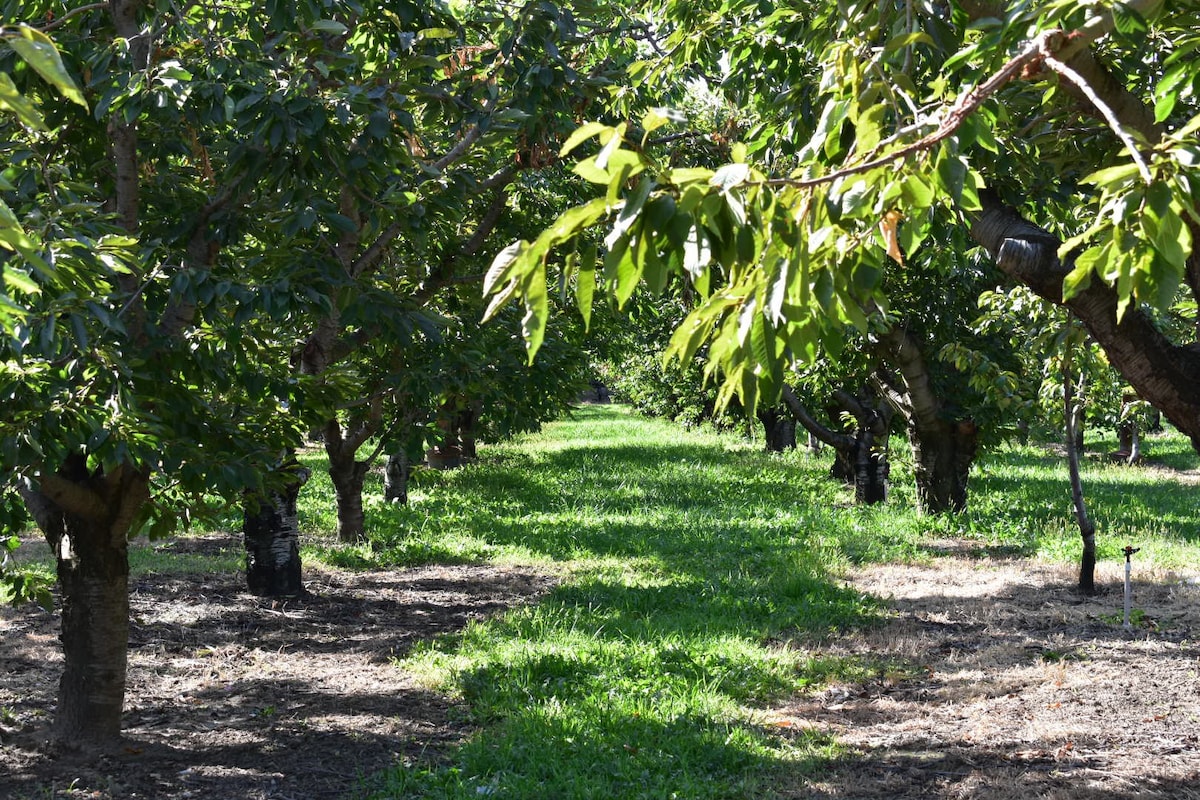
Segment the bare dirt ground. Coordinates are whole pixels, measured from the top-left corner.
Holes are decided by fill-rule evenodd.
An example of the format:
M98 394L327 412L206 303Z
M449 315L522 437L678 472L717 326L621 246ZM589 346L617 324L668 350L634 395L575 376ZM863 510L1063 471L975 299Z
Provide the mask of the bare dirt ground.
M330 800L355 796L360 779L408 758L431 758L469 733L469 726L446 699L421 688L390 662L421 640L463 628L468 622L535 599L554 583L551 577L517 569L491 566L436 566L393 572L307 571L310 599L273 604L245 593L240 575L145 576L131 580L132 623L123 748L114 755L88 758L54 756L46 744L61 656L57 636L57 617L33 607L0 610L0 799L11 800L62 798L183 800ZM229 536L175 540L166 547L180 551L238 547L240 541Z
M867 653L903 666L867 684L831 687L777 710L775 723L783 730L818 730L835 735L849 751L834 772L790 792L796 798L855 798L859 800L915 798L1055 798L1200 798L1200 610L1200 586L1173 575L1137 575L1135 557L1133 617L1141 622L1129 632L1121 627L1123 566L1100 572L1107 593L1088 599L1073 591L1074 573L1025 560L981 557L968 543L940 542L936 548L952 554L927 566L875 566L854 572L849 582L866 593L892 598L893 617L886 627L843 638L826 649L826 655Z
M355 797L362 777L407 758L434 759L471 730L450 702L421 688L389 662L417 642L537 597L551 586L554 578L512 568L451 566L388 572L309 571L313 599L273 605L243 593L239 575L145 576L132 582L133 618L125 748L115 755L89 759L54 759L45 744L59 664L56 617L31 608L0 611L0 710L0 799L62 798L196 800L326 800ZM873 566L849 575L852 586L892 601L890 624L825 644L822 655L866 655L886 665L870 683L832 686L772 711L774 727L783 737L814 729L837 736L847 751L831 772L780 792L788 797L872 800L911 798L1200 798L1200 597L1200 586L1171 575L1136 574L1134 607L1143 613L1132 632L1119 626L1122 575L1115 566L1100 574L1108 593L1090 599L1075 594L1071 571L974 550L972 542L931 542L941 557L924 566ZM236 540L213 537L168 543L179 550L238 547Z

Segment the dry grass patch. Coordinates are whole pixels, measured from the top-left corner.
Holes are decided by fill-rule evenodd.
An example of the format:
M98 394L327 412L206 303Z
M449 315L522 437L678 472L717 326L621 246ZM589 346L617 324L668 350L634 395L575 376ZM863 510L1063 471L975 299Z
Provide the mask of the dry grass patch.
M1112 565L1097 576L1108 591L1096 597L1082 597L1073 590L1073 571L1028 560L977 560L948 556L927 565L873 565L857 570L847 578L856 589L892 599L894 617L885 627L847 636L827 646L826 653L863 655L912 665L906 676L883 675L868 684L833 686L779 710L779 724L818 728L836 735L850 751L830 776L795 790L794 796L829 798L1200 798L1200 649L1192 640L1200 621L1200 587L1171 574L1136 575L1134 604L1142 623L1131 632L1120 627L1123 567Z

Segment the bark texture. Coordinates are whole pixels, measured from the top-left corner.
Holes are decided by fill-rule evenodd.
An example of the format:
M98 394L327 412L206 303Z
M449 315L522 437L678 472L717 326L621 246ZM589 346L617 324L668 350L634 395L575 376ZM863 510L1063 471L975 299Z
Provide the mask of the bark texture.
M841 390L835 392L834 401L837 407L852 414L857 422L854 434L835 431L821 424L813 417L790 386L784 386L783 402L798 422L815 438L833 448L835 454L831 473L854 486L856 502L862 504L885 502L888 497L890 468L887 445L891 416L886 410L874 408L850 393Z
M897 376L880 370L880 387L905 419L912 449L918 508L923 513L961 512L967 505L969 472L978 451L978 427L972 420L960 418L938 394L933 384L920 343L914 334L899 326L893 326L879 338L887 351L888 361L896 368Z
M302 581L302 566L299 550L299 531L297 501L300 490L310 477L310 470L298 467L294 462L286 467L287 479L282 489L247 498L244 511L243 532L246 560L247 588L255 596L284 597L296 597L306 594Z
M61 592L61 633L64 661L53 728L55 739L65 746L106 749L118 742L126 680L129 615L127 539L137 514L148 498L149 476L125 464L109 472L88 471L84 455L71 455L61 469L23 487L22 496L56 557L56 569Z
M1063 301L1061 283L1074 266L1057 258L1060 239L1020 216L1015 210L989 196L984 198L984 208L972 225L971 236L987 250L1003 272L1026 285L1040 296L1070 309L1104 350L1110 362L1141 397L1158 409L1178 428L1190 438L1194 448L1200 451L1200 347L1195 343L1177 346L1165 336L1142 309L1130 306L1120 321L1116 318L1117 298L1115 290L1098 280L1069 300Z
M1063 369L1065 437L1065 444L1068 457L1069 475L1073 505L1082 543L1078 588L1086 594L1095 594L1096 528L1087 511L1081 482L1079 451L1076 446L1076 425L1079 409L1076 403L1069 356L1064 359Z
M384 491L385 502L407 505L408 501L407 484L411 469L410 459L403 448L388 457L385 470Z
M769 452L783 452L788 449L796 449L797 445L796 432L796 420L789 414L784 413L784 409L777 407L760 407L756 413L764 429L765 449Z

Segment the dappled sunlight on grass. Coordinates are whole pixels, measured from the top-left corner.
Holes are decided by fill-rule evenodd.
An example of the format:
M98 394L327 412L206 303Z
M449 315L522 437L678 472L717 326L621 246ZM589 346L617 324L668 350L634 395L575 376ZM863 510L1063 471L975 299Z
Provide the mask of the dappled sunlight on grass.
M455 765L412 764L385 775L378 797L472 797L481 794L577 797L749 797L764 793L774 777L825 764L837 748L826 736L765 730L756 720L760 710L779 699L834 681L851 681L879 667L859 656L821 657L821 643L880 621L880 604L839 582L838 572L852 564L932 560L950 543L973 542L961 552L1035 555L1068 561L1078 556L1064 463L1043 449L1006 447L980 460L972 481L970 507L965 514L923 517L915 513L905 445L893 444L895 489L888 504L858 507L845 487L828 477L828 455L770 454L735 437L681 428L607 407L585 409L535 436L481 449L481 462L457 471L418 471L407 507L367 501L369 543L315 548L317 557L358 568L434 562L501 561L543 565L563 579L540 603L470 625L464 632L417 647L401 664L429 686L459 697L483 731L457 754ZM1087 460L1084 487L1100 529L1100 555L1113 560L1127 542L1143 547L1147 557L1166 564L1195 557L1198 518L1177 484L1147 471ZM332 493L314 478L306 518L324 525Z

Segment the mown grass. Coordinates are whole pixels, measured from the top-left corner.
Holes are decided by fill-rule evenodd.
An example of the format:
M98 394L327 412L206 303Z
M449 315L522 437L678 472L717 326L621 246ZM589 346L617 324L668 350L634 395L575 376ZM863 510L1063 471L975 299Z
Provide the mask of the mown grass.
M835 575L848 562L933 559L936 539L968 539L979 547L1072 561L1079 554L1063 463L1040 448L1004 447L984 459L977 470L968 514L933 518L916 516L902 462L893 501L875 508L853 507L845 490L827 478L827 457L765 455L754 443L639 418L620 408L590 408L519 442L485 449L481 463L456 472L421 474L408 507L371 506L369 545L314 550L311 555L346 565L393 565L432 561L488 560L543 564L563 574L562 584L542 601L425 645L400 662L430 686L459 697L479 732L445 762L403 764L372 783L375 798L610 798L758 798L837 757L837 742L816 733L782 736L761 713L775 700L830 680L856 681L898 666L822 656L819 643L845 629L873 624L882 613L877 601L842 588ZM1196 562L1200 520L1186 488L1159 473L1114 466L1093 457L1084 465L1088 499L1101 530L1101 556L1116 559L1125 543L1142 547L1150 562L1169 567ZM310 523L330 525L331 492L315 482L304 508ZM1186 469L1196 465L1177 436L1151 443Z
M378 472L367 481L367 543L351 547L334 543L335 502L319 449L302 455L315 474L300 496L306 560L364 569L434 563L494 562L538 565L562 578L556 589L539 601L420 647L398 664L434 689L456 696L477 731L460 749L402 765L370 780L363 790L375 798L770 798L775 785L796 785L795 775L819 770L839 755L837 742L822 734L773 727L765 711L782 698L826 683L902 673L907 666L823 655L822 642L848 629L875 624L886 613L879 600L844 589L836 576L850 563L936 559L946 540L967 540L975 553L1021 554L1070 564L1079 556L1064 459L1040 447L1002 446L975 465L968 512L935 518L916 515L905 443L893 443L893 499L878 507L855 507L847 490L827 477L829 455L765 454L758 443L641 418L619 407L590 407L534 436L483 449L480 463L452 472L418 471L406 506L382 505ZM1139 547L1138 566L1185 570L1200 562L1200 507L1193 501L1199 487L1179 480L1172 470L1197 470L1198 458L1178 434L1153 437L1147 444L1154 467L1132 468L1109 463L1102 455L1113 443L1092 438L1082 474L1090 510L1099 526L1100 557L1118 562L1124 545ZM242 559L235 547L209 556L159 546L131 548L133 573L234 571Z

